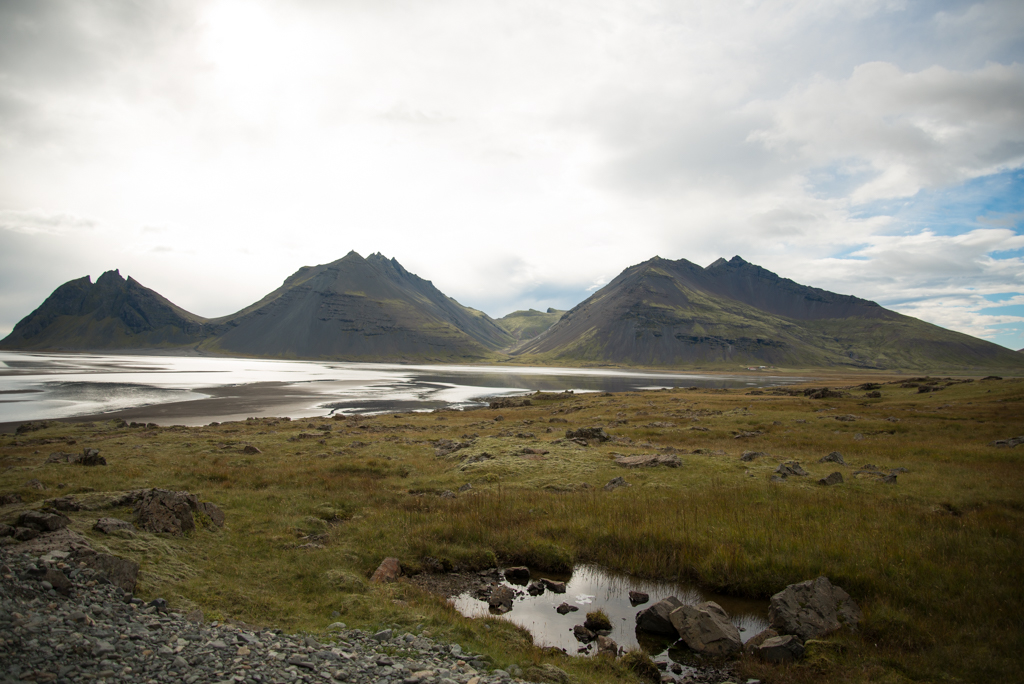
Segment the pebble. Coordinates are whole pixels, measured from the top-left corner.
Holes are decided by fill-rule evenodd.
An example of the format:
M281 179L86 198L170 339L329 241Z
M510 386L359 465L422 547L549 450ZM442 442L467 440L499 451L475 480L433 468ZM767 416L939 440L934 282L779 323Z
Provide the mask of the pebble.
M220 624L199 625L169 608L161 598L146 604L101 579L93 570L12 552L9 546L0 548L0 683L51 682L58 684L107 684L111 682L259 684L313 684L509 684L522 681L504 670L493 669L485 657L464 651L459 645L436 642L425 636L386 629L371 633L332 623L328 640L322 644L309 635L287 635L278 630L252 630ZM48 568L64 574L69 581L68 597L51 590L42 579ZM513 674L522 673L513 665Z

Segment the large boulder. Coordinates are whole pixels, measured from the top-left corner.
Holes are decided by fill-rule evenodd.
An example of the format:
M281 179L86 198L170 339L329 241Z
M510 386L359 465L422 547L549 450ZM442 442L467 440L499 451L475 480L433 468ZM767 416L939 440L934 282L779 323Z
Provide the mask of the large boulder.
M398 559L394 557L388 557L383 560L371 577L371 583L387 583L396 581L401 574L401 567Z
M743 645L738 629L732 623L727 613L717 603L708 601L693 606L685 605L671 611L670 620L680 637L691 650L716 656L733 654L740 651Z
M636 614L636 628L651 633L673 635L678 633L670 618L671 613L683 605L679 599L673 596L661 600Z
M200 502L197 496L186 491L171 491L159 489L144 491L134 502L134 511L138 526L153 533L167 533L177 536L193 531L196 526L195 513L201 513L218 526L224 526L224 515L216 505L208 502Z
M769 623L780 635L795 635L804 641L822 636L838 630L844 626L855 628L862 618L862 614L858 606L844 590L832 584L827 577L822 577L791 585L770 598Z
M506 613L512 610L515 594L512 589L504 585L498 585L492 592L488 599L488 603L491 609L499 613Z
M769 637L756 647L755 653L763 660L770 662L790 662L800 659L804 653L804 646L798 637L791 635Z
M130 522L114 518L106 517L102 517L97 520L92 529L108 535L121 531L132 533L136 530L135 526Z
M30 510L22 513L17 520L16 526L32 529L42 533L52 532L66 527L70 523L70 519L62 515L54 513L48 513L40 511Z

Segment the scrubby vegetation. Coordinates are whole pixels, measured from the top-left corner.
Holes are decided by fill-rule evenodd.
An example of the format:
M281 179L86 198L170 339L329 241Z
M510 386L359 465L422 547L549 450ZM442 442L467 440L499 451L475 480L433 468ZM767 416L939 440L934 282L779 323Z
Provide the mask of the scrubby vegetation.
M655 579L684 578L718 591L766 599L789 584L825 574L859 601L866 617L859 633L840 633L810 648L804 661L784 668L743 659L739 675L786 682L1012 681L1024 667L1024 450L989 445L1024 433L1024 380L898 381L875 378L833 378L827 393L683 389L596 395L543 395L521 408L309 420L260 419L200 427L128 428L115 423L57 424L0 438L0 493L17 493L25 503L0 507L0 523L47 499L68 494L84 502L105 492L151 487L193 491L228 514L225 528L206 526L183 538L139 534L107 537L91 530L96 512L71 512L72 527L103 547L141 562L140 595L166 597L175 608L201 607L209 617L319 632L336 619L365 629L395 625L458 641L491 656L497 665L554 663L585 681L635 681L636 673L609 658L570 659L533 647L527 634L501 619L465 620L442 600L405 583L373 585L367 579L384 556L398 556L405 572L526 564L536 569L563 570L581 560ZM44 464L49 452L98 447L109 465ZM682 466L626 469L616 464L616 455L678 454ZM566 428L602 426L611 440L566 440ZM772 482L779 464L796 460L810 475ZM632 486L605 491L602 486L620 475ZM837 470L844 483L827 487L817 482ZM818 460L837 450L847 465ZM866 379L883 384L877 389L856 389ZM103 512L130 519L128 509ZM46 490L24 486L35 478Z

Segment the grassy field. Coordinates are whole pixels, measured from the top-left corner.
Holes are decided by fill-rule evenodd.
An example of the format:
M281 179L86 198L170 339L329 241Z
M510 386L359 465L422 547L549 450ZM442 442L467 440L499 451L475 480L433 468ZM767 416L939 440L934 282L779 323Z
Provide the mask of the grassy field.
M686 579L720 592L765 599L791 583L826 575L857 599L866 616L859 632L836 634L804 661L786 668L743 659L738 674L771 682L969 682L1018 680L1024 663L1024 448L990 447L991 441L1024 435L1024 379L937 382L929 393L903 381L881 385L879 399L853 386L885 377L831 377L828 385L845 387L846 396L819 399L768 390L671 390L609 394L535 396L531 407L379 416L361 419L263 419L201 427L125 428L114 423L56 424L38 431L0 437L0 493L17 492L26 503L0 508L0 521L9 522L22 509L59 495L101 499L100 493L148 487L188 490L220 505L228 517L225 528L204 528L183 539L149 534L108 538L89 529L99 514L131 519L131 510L72 513L72 526L99 546L141 562L139 595L166 597L175 609L202 608L208 617L322 633L333 620L368 629L396 626L458 641L504 665L552 662L584 682L634 681L629 670L607 659L571 659L532 647L528 635L500 619L470 620L408 583L370 585L367 578L385 556L397 556L408 574L439 566L469 570L516 563L554 572L584 560L651 579ZM684 461L680 468L622 469L613 455L676 453ZM107 467L43 463L50 451L99 447ZM564 439L566 428L603 426L612 440L583 446ZM771 482L776 466L798 460L811 476ZM885 473L903 467L894 485L862 470L869 463ZM448 455L437 456L435 441L472 442ZM826 488L816 481L838 469L846 482ZM848 466L817 462L832 450L841 452ZM602 486L621 475L633 486L608 492ZM749 462L739 460L745 450L768 454ZM24 486L29 479L41 480L46 492ZM262 453L242 453L248 444Z

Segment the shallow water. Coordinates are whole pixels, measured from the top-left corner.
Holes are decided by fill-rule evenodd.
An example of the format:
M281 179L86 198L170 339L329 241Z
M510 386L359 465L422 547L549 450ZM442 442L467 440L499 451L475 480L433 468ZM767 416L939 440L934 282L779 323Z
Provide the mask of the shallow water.
M575 567L571 577L533 574L534 580L540 577L568 581L566 594L557 594L547 591L536 597L526 594L515 599L512 611L502 617L528 630L538 646L560 648L571 654L596 652L596 644L586 647L575 639L571 628L584 622L587 612L600 608L606 612L614 626L610 637L627 650L642 646L657 660L688 662L686 646L671 640L636 631L635 616L639 611L664 598L675 596L685 604L695 604L711 600L722 606L739 630L744 642L767 628L768 601L741 599L702 591L683 584L642 580L626 575L611 572L596 565L584 564ZM468 617L479 617L492 614L487 603L465 593L450 600L459 612ZM632 606L627 594L631 590L647 593L651 598L646 604ZM578 611L560 615L554 609L563 602L578 606ZM502 582L520 590L524 587Z
M197 357L0 352L0 423L81 416L131 411L126 419L167 423L197 424L262 416L285 416L295 418L326 415L332 412L363 413L478 407L485 404L482 398L536 391L620 391L683 386L720 387L758 387L796 381L763 374L725 375L543 367L447 366L268 360L218 357Z

